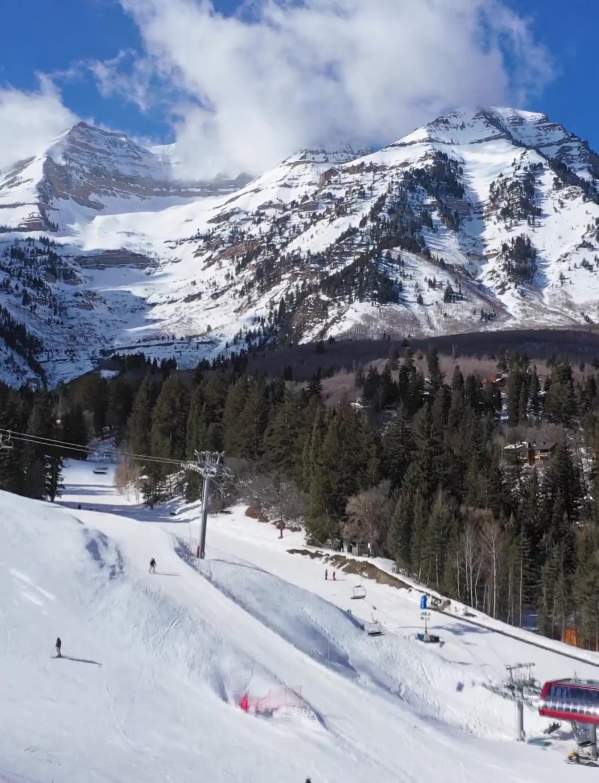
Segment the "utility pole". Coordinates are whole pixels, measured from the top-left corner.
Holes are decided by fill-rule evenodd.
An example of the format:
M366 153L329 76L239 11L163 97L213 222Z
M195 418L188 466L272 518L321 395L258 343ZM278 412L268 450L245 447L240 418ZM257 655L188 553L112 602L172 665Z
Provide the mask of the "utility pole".
M188 469L198 472L203 478L203 485L201 519L201 524L198 543L196 550L196 556L201 559L205 559L205 550L208 514L211 486L217 479L221 475L225 474L226 470L222 463L224 454L221 452L195 451L196 462L188 465Z

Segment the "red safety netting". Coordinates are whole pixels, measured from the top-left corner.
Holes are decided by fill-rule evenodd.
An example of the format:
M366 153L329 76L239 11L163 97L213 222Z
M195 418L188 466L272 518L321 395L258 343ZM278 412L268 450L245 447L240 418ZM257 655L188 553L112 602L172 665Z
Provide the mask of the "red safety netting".
M282 687L270 689L264 696L257 696L248 692L244 693L239 702L240 708L246 712L259 715L271 715L279 710L292 709L302 709L305 707L301 694L301 689L297 688L291 688Z

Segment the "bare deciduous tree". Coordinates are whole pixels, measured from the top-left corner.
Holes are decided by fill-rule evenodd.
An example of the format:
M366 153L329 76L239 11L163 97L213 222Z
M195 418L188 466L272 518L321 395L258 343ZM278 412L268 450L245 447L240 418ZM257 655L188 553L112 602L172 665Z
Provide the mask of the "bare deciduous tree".
M344 537L349 540L368 545L372 554L380 552L386 538L389 522L392 512L392 506L389 496L390 484L387 480L377 486L358 493L349 498L346 508L348 520L344 527Z
M481 525L479 534L480 538L482 551L484 555L490 579L490 594L489 599L490 613L494 619L497 615L497 599L498 575L502 562L502 558L504 546L504 535L500 523L493 517L492 512L487 511Z
M244 480L244 494L249 503L258 507L267 519L277 522L280 530L287 528L300 529L302 525L306 509L306 501L304 496L297 488L294 482L284 478L262 474L256 474Z
M137 497L139 496L139 490L138 483L141 473L139 465L132 459L125 457L118 464L115 471L115 486L121 494L125 494L129 492L133 489Z

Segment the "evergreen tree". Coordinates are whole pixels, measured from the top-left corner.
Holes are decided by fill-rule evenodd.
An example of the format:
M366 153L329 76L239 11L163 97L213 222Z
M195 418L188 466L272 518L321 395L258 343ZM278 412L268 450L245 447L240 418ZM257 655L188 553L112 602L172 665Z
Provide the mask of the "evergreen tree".
M338 537L340 530L339 524L344 515L347 499L361 488L366 468L365 453L360 449L361 431L360 422L349 406L343 404L338 411L329 418L328 426L317 459L318 470L313 471L310 489L310 501L309 522L320 529L326 528L327 538Z
M103 408L102 404L94 409L94 427L96 434L100 434L105 422L110 428L118 443L125 437L128 421L131 414L134 399L132 387L121 378L117 378L110 386L107 398L107 405Z
M507 411L510 425L515 426L520 422L522 410L521 403L524 375L519 369L514 369L509 375L507 387Z
M551 518L555 516L556 499L559 494L563 507L563 512L570 523L578 520L582 495L582 489L579 470L574 462L570 448L565 441L561 441L557 445L551 459L544 472L543 485L543 505L546 518Z
M451 399L448 414L448 425L450 430L454 431L459 429L463 422L466 406L464 379L460 370L456 365L452 381L451 394Z
M268 421L268 406L265 394L265 387L262 381L250 383L237 423L237 436L236 440L237 454L242 457L257 460L263 455L263 437ZM227 436L227 428L224 435Z
M0 449L0 488L10 492L24 494L24 472L22 468L24 460L24 444L20 441L13 440L10 448ZM0 383L0 428L20 432L25 430L28 416L27 405L21 395L11 392ZM4 394L1 393L4 388Z
M82 408L79 404L75 403L64 413L61 422L61 439L67 443L86 445L89 439L85 420ZM86 459L86 454L78 449L71 449L65 448L64 455L77 459Z
M530 380L529 388L530 406L530 411L533 417L537 418L540 414L541 409L540 394L540 384L536 369L534 367Z
M46 470L44 492L44 497L53 502L61 493L63 488L62 477L63 459L58 450L54 449L47 456Z
M55 452L55 447L29 442L24 445L22 456L23 484L23 493L29 497L43 499L48 497L48 490L55 488L54 497L58 491L60 480L60 470L61 464ZM27 433L38 438L50 439L55 437L55 423L50 396L43 391L36 398L27 422ZM50 475L55 476L51 481Z
M577 630L583 644L595 650L599 650L599 541L597 530L587 530L582 533L578 545L578 563L574 582L575 586L574 592L576 601L578 626Z
M171 374L163 384L152 413L151 441L151 450L152 456L176 460L184 460L186 455L186 428L189 406L189 388L179 376Z
M186 448L186 454L188 458L192 459L196 451L208 450L207 439L208 441L208 420L206 414L206 408L202 384L196 385L191 394L190 406L186 426L187 439Z
M392 488L397 489L402 483L405 473L412 461L415 446L411 428L402 409L393 420L383 436L382 447L383 473L391 482Z
M426 541L426 534L428 523L427 502L420 490L417 490L414 496L414 500L411 531L411 570L418 580L422 579L423 567L425 565Z
M439 484L442 477L442 466L441 461L443 453L443 444L441 440L442 436L437 426L438 422L433 419L433 410L431 404L426 404L414 419L414 437L416 446L415 459L417 467L422 496L428 501L432 500L433 495Z
M577 406L572 369L568 362L560 362L553 369L549 383L546 387L546 392L544 402L544 412L553 420L569 426L573 418L577 413Z
M307 387L306 392L308 399L313 398L317 398L319 401L322 397L322 390L321 374L319 369L312 377Z
M415 498L417 491L417 478L412 470L412 475L407 474L398 497L391 520L388 538L388 549L392 554L398 566L410 572L412 567L412 534L414 519L414 512Z
M427 368L431 391L434 395L441 387L443 383L443 376L441 372L437 348L432 348L427 354Z
M312 481L320 470L319 458L322 445L328 424L323 408L319 400L316 405L313 397L306 411L305 424L309 426L309 433L304 439L302 451L302 464L300 486L305 492L312 492Z
M426 583L439 587L443 578L445 563L446 549L453 515L451 503L445 492L440 488L435 496L429 516L422 547L423 573Z
M302 422L301 408L297 400L286 393L283 402L278 405L264 433L265 455L265 461L274 472L295 478L300 478L298 469L298 465L301 461L301 446L303 445L301 436Z
M136 454L149 455L151 450L152 416L156 393L156 387L152 376L148 373L140 386L133 403L132 410L128 423L128 438L130 450Z
M226 397L223 416L223 439L224 449L227 454L231 456L241 456L243 450L245 446L244 438L244 434L240 426L240 421L246 402L248 396L249 386L246 376L240 378L230 387Z

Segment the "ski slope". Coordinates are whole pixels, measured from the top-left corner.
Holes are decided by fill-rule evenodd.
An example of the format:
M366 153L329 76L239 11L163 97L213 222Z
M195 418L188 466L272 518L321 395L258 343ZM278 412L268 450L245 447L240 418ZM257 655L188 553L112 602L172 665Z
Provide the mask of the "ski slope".
M569 746L567 731L549 740L541 733L547 722L530 710L526 713L527 744L513 742L514 705L484 686L504 678L504 664L534 660L538 679L567 675L599 676L596 668L559 655L569 649L555 642L555 651L537 649L522 641L469 625L457 617L433 616L433 625L444 641L443 647L426 648L412 638L419 627L418 592L363 581L368 595L361 602L350 599L357 577L338 573L336 582L325 581L323 562L287 550L305 548L301 533L289 533L280 541L276 529L245 517L242 506L210 518L207 561L199 563L189 556L186 545L195 534L197 506L147 510L114 489L112 468L105 476L92 473L92 463L70 462L61 505L44 504L0 492L0 701L5 719L0 737L0 780L67 783L233 781L257 783L376 781L570 781L580 773L562 762ZM268 717L245 713L238 705L246 694L252 701L267 696L285 705ZM386 628L383 637L369 638L356 622L374 616ZM63 660L54 659L54 641L59 634L63 642ZM158 573L152 577L147 570L151 556L158 560Z

